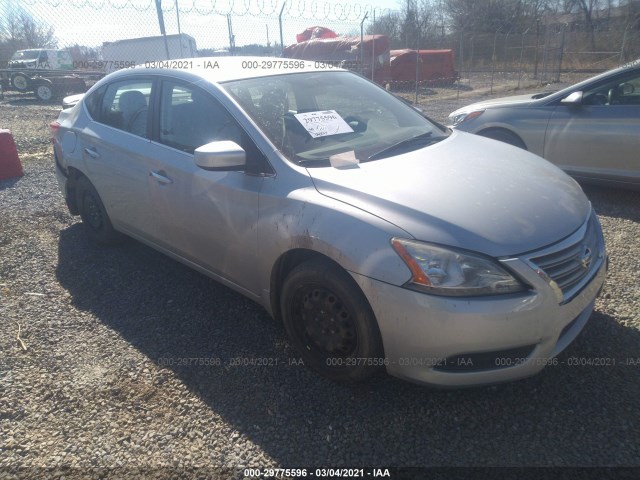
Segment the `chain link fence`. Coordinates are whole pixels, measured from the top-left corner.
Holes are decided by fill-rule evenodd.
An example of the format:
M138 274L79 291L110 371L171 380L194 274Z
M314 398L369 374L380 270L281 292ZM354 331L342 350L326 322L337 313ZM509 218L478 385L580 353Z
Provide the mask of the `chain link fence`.
M368 7L348 4L334 4L301 0L244 0L240 1L178 0L0 0L0 33L3 46L0 56L0 61L7 61L12 47L52 47L73 49L74 56L84 59L100 59L102 45L125 39L155 36L185 34L195 39L199 55L225 54L240 55L281 55L283 45L294 43L296 34L312 25L323 24L342 35L360 35L359 25ZM30 29L32 35L19 35Z
M366 34L385 33L376 31L380 18L397 18L406 23L407 12L381 9L354 3L332 3L317 0L0 0L0 69L6 69L15 51L38 48L63 49L70 53L72 70L105 74L115 69L149 61L197 56L237 55L282 56L285 47L296 43L296 35L311 27L322 26L341 36L354 37L349 60L341 63L371 77L379 45L368 53L356 42ZM632 10L609 13L607 19L588 29L573 15L539 15L529 22L504 23L494 29L448 25L444 13L432 32L405 40L403 47L414 50L448 50L455 74L425 73L423 66L436 60L427 53L415 54L404 67L405 77L394 78L393 64L399 40L391 35L388 52L381 54L379 62L392 64L387 74L376 79L390 89L413 95L418 102L434 94L480 90L515 89L561 81L574 81L640 57L640 5L635 14L629 14ZM373 62L365 59L366 55L374 57ZM447 4L446 0L429 4Z
M520 32L506 31L499 29L492 33L471 33L461 35L458 45L459 67L463 77L469 78L482 73L491 87L497 82L507 80L519 87L524 83L536 82L549 83L571 80L577 76L592 74L616 67L640 56L640 31L636 29L632 30L627 27L622 29L611 28L605 31L595 32L596 44L606 46L606 50L598 50L592 51L586 43L587 34L566 24L534 25Z

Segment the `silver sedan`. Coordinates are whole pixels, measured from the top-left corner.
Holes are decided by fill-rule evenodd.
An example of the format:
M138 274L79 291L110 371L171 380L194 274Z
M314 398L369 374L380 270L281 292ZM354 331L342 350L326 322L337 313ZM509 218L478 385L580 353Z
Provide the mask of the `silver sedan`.
M549 92L501 98L466 106L451 113L448 118L455 128L505 142L528 150L545 158L579 180L640 190L640 60L631 64L602 74L557 92Z
M422 383L453 386L493 383L525 377L541 370L579 334L590 316L606 272L605 246L598 219L578 184L559 169L527 151L436 125L383 89L358 75L297 60L232 57L228 58L180 60L178 68L136 68L114 73L99 81L74 107L63 110L52 127L57 177L71 213L80 215L89 237L106 245L130 236L244 294L283 322L289 339L307 365L333 380L360 380L381 369L399 377Z

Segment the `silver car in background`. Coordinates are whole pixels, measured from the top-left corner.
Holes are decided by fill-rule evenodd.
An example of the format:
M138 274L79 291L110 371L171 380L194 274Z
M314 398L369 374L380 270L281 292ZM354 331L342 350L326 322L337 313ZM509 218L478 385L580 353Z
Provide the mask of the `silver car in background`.
M528 150L547 159L578 180L640 190L640 60L631 64L602 74L557 92L547 92L494 99L466 106L451 113L449 119L454 128L499 140Z
M360 380L384 368L392 375L417 382L448 386L485 384L522 378L540 371L580 333L590 316L606 270L605 246L597 216L577 183L559 169L532 154L501 143L439 126L373 83L352 73L297 60L231 57L180 61L182 68L136 68L114 73L101 80L73 107L62 111L52 127L57 175L71 213L80 215L89 236L99 243L114 243L127 234L244 294L283 322L288 338L309 367L336 381Z

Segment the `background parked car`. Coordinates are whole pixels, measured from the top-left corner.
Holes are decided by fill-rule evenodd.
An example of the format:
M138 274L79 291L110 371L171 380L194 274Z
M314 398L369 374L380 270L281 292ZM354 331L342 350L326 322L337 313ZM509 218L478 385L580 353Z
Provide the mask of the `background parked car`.
M0 71L0 76L7 87L23 92L32 88L32 72L29 70L55 70L59 71L72 70L73 66L72 58L69 52L65 50L47 49L30 49L26 50L19 50L14 53L8 63L8 69Z
M523 95L491 100L466 106L451 113L449 119L455 128L499 140L526 149L543 157L555 164L577 179L638 189L640 185L640 61L602 74L557 92L547 92L531 95Z
M71 55L67 50L47 49L30 49L28 50L19 50L14 53L8 63L8 69L41 69L64 70L69 70L73 69L73 60Z

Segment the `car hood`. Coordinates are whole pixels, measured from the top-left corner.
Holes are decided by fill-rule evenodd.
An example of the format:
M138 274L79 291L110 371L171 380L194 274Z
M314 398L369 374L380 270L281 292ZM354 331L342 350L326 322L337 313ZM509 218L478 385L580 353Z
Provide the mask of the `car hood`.
M351 168L307 168L320 193L376 215L404 230L411 236L419 240L468 249L496 257L513 255L539 249L567 237L581 226L590 212L590 204L578 184L552 164L524 150L492 140L462 132L454 132L449 138L431 146L399 156L363 163Z
M30 60L13 60L8 62L8 68L34 68L36 65L36 59L32 59Z
M536 100L545 97L534 98L542 94L538 93L536 94L529 94L498 98L472 104L463 107L451 113L449 117L463 113L491 108L507 107L512 106L525 106Z

